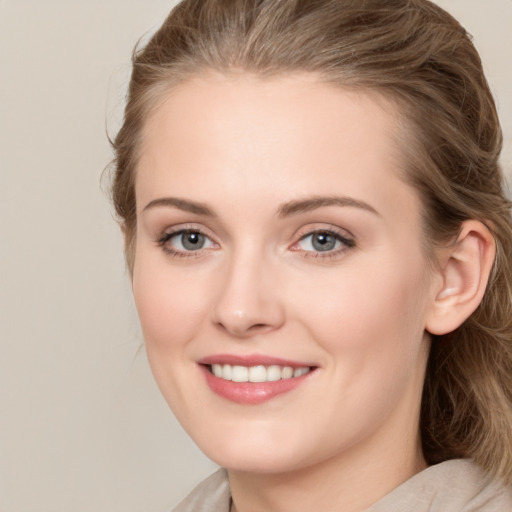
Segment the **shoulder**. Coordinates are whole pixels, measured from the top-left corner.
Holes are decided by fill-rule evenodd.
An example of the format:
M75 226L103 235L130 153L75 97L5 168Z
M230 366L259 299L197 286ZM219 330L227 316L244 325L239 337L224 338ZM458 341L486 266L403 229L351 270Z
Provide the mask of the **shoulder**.
M469 460L457 459L441 463L430 467L416 475L369 508L367 512L409 512L413 510L417 512L501 512L512 511L512 489L500 483L489 478L476 464Z
M224 469L220 469L203 481L181 502L171 512L229 512L231 499L228 480L227 473Z

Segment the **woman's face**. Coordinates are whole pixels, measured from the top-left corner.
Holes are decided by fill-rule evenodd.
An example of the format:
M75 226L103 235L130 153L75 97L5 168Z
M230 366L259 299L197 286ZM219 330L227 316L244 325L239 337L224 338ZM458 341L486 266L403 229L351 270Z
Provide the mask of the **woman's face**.
M363 455L390 457L418 447L418 413L428 349L425 321L432 301L432 281L421 247L420 201L415 191L398 177L404 164L394 142L397 132L394 118L382 99L325 85L306 75L264 80L245 75L232 78L205 75L174 89L147 121L136 182L138 217L133 289L150 362L160 389L182 425L207 455L226 468L263 472L291 471L329 460L344 460Z

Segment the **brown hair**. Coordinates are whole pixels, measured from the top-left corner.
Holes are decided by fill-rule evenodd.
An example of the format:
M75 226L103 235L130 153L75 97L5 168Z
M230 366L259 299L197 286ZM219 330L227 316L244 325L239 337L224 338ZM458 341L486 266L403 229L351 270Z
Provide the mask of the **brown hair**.
M123 125L113 143L115 154L114 166L113 201L125 235L127 262L132 271L136 230L135 175L144 122L172 86L208 69L227 74L243 70L263 77L303 71L316 73L320 79L344 87L353 87L379 92L399 105L408 144L402 144L408 166L407 177L423 198L426 240L430 248L454 238L464 220L477 218L491 229L497 245L497 255L486 294L477 311L455 332L433 339L423 396L421 426L424 455L430 464L457 457L471 457L487 471L512 483L512 236L511 205L504 195L503 177L498 164L502 137L495 105L483 72L480 59L466 31L447 13L427 0L186 0L177 5L145 47L133 53L133 67Z

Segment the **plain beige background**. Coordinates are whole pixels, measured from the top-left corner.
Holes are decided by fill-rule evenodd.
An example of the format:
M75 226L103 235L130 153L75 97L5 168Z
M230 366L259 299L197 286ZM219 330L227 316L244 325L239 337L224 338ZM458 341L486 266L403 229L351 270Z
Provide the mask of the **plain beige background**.
M102 170L111 158L105 132L115 133L120 121L131 50L137 38L156 29L174 2L161 0L130 2L123 0L0 0L0 512L162 512L170 509L194 484L213 470L215 465L203 457L176 423L153 382L147 364L123 260L121 239L100 181ZM504 167L512 174L512 0L438 0L439 4L453 12L474 35L497 99L505 133Z

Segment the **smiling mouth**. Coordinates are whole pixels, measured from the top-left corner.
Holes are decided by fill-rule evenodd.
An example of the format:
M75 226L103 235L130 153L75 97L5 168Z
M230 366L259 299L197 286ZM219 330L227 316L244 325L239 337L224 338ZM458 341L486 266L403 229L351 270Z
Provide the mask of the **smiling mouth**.
M304 386L317 371L319 367L285 359L259 354L241 356L232 354L218 354L203 358L198 362L209 388L216 394L230 402L247 405L258 405L271 400L277 396L287 394L300 386Z
M228 381L243 383L243 382L260 383L294 379L308 374L314 368L307 366L294 368L290 366L272 365L264 365L248 366L224 364L212 364L207 366L210 372L216 377Z

